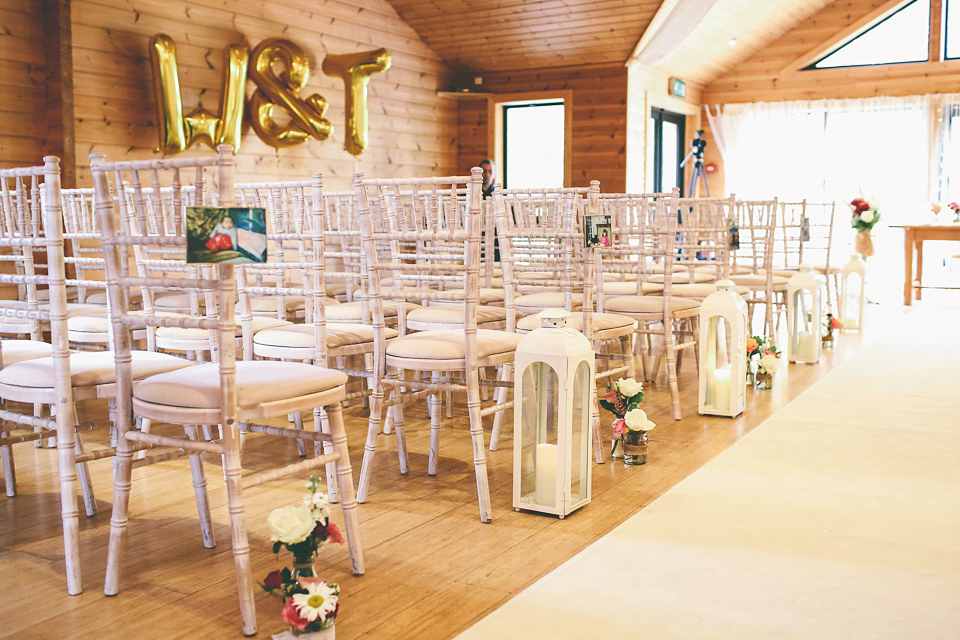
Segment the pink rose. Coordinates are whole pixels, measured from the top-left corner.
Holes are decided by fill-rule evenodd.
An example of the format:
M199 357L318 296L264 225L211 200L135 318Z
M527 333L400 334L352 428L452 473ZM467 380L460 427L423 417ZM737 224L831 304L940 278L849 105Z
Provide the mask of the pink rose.
M624 419L618 419L613 422L613 435L621 435L626 431L627 427L626 423Z
M306 619L301 617L292 598L288 598L281 613L282 619L287 623L296 628L303 631L310 622Z
M339 544L343 544L345 541L342 535L337 526L333 523L329 523L327 527L328 536L331 542Z

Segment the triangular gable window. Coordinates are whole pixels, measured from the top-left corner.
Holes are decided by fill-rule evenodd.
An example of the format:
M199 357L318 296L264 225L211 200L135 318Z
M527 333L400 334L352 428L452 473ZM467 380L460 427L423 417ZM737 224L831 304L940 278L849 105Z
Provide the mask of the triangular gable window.
M882 20L853 39L805 69L817 69L876 65L927 61L929 56L929 38L930 4L928 0L912 0Z

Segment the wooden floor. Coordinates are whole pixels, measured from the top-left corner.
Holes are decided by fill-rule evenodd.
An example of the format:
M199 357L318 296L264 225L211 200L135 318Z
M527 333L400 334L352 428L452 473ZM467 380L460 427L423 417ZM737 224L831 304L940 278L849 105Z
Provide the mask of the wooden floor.
M650 460L646 466L627 468L617 461L594 466L593 502L565 519L514 512L511 502L512 430L507 420L499 451L488 454L493 511L493 524L480 523L463 404L442 430L438 476L427 476L428 424L423 404L412 405L407 415L410 474L400 476L392 436L381 436L370 498L359 509L367 574L353 578L345 548L335 546L324 549L317 564L321 576L342 586L337 639L436 639L452 637L604 534L742 437L860 347L861 339L857 333L842 336L819 364L782 367L772 391L748 391L746 413L736 419L698 417L693 361L680 372L684 419L674 422L663 378L648 386L644 408L659 427L651 433ZM119 596L107 599L102 592L112 487L110 462L91 463L100 512L90 519L81 514L81 546L85 592L79 596L66 595L55 452L26 444L15 447L20 494L0 501L0 637L94 639L136 636L140 640L202 637L206 640L241 637L223 482L215 460L206 464L218 546L208 551L201 544L188 463L182 459L135 471L127 552ZM271 554L265 514L277 506L298 503L304 490L300 479L273 482L246 493L254 578L258 580L290 559ZM294 444L253 436L245 449L244 467L251 471L297 456ZM367 424L364 409L355 405L345 410L356 478ZM276 600L257 594L259 638L285 630Z

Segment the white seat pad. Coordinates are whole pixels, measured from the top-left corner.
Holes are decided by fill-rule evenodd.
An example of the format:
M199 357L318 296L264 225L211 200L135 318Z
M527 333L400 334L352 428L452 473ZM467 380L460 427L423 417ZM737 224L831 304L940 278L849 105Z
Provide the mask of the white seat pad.
M517 309L525 313L535 313L550 308L562 308L564 305L564 296L563 292L547 292L519 296L515 298L514 302ZM575 308L581 306L583 297L581 293L572 293L571 297L572 304Z
M104 312L97 314L89 314L79 315L68 318L67 323L69 332L74 332L105 333L109 331L110 319ZM182 314L158 311L153 314L158 317L192 317ZM131 311L129 315L146 315L141 311Z
M156 333L157 339L209 341L210 335L207 329L172 327L158 327ZM291 322L273 317L253 316L251 320L251 332L255 334L259 331L294 324ZM242 327L238 318L237 320L235 336L242 336ZM174 314L162 314L166 315L176 315Z
M734 265L729 268L729 272L732 274L748 274L752 273L752 269L750 267L739 265ZM695 267L695 272L702 273L708 273L713 276L716 276L717 269L715 265L711 264L712 265L707 265Z
M700 283L698 284L680 284L672 286L672 294L682 297L701 300L718 291L716 283ZM750 288L741 286L735 286L731 289L736 293L743 295L750 292Z
M362 303L359 301L353 301L332 306L325 309L327 322L344 323L350 324L363 322L362 313ZM388 300L384 300L382 304L384 309L384 316L388 318L397 316L398 303ZM406 303L406 307L407 311L418 307L418 305L411 303ZM371 305L371 315L372 313L372 303Z
M622 315L609 313L592 313L592 322L594 331L610 330L620 328L632 328L636 325L636 321L630 317ZM517 330L526 332L541 327L541 318L537 315L532 315L522 318L517 321ZM583 331L583 318L582 313L575 313L568 319L568 325L579 331Z
M190 301L190 294L186 293L170 294L155 295L153 305L155 309L170 311L170 310L177 311L179 310L189 312L191 304ZM202 306L204 302L201 295L198 303Z
M29 340L2 340L0 347L3 365L7 366L27 360L49 356L52 354L52 345L44 342Z
M478 287L478 303L481 305L489 305L490 303L503 302L506 297L502 288L495 285L489 288L485 287ZM445 286L445 291L463 291L462 284L453 283Z
M72 317L76 315L90 314L91 315L103 315L107 313L105 308L95 304L77 303L67 303L67 316ZM29 308L29 304L25 301L11 300L1 300L0 306L21 309L25 309ZM2 320L6 322L12 321L28 323L30 320L11 317L3 317ZM42 310L48 310L49 306L45 303L41 303L38 307Z
M79 387L114 383L116 378L113 352L107 351L71 353L70 358L71 380L72 386ZM24 361L4 368L0 373L0 384L30 388L53 388L54 368L52 357L45 357ZM192 362L167 354L143 351L131 351L133 378L138 380L153 375L192 366Z
M603 289L605 295L623 296L636 295L637 285L635 281L633 282L604 282ZM642 287L643 295L657 294L663 291L663 285L659 283L643 282Z
M315 344L314 329L313 325L297 324L259 331L254 337L254 344L263 346L314 349ZM326 325L327 341L327 348L332 349L359 344L372 343L374 338L373 326L358 324L331 323ZM390 339L396 337L399 332L390 328L385 328L385 338Z
M105 306L108 304L106 291L97 291L86 296L85 302L89 304L94 304L100 306ZM140 301L142 298L142 290L138 287L130 287L129 292L129 297L131 301Z
M425 360L461 360L465 358L465 333L461 330L438 330L436 331L426 331L399 337L388 343L386 351L387 356ZM477 329L477 349L479 358L485 358L496 354L513 352L522 337L520 334L493 330Z
M735 285L744 286L753 289L763 289L766 285L766 277L759 275L734 275L729 278ZM775 290L786 290L788 278L772 275L772 285Z
M694 272L694 283L709 282L715 280L715 271L709 272ZM689 271L683 272L676 272L672 273L671 283L689 283L690 279ZM660 283L664 282L664 275L655 273L648 277L649 282Z
M663 311L663 296L627 296L607 299L604 304L605 311L614 312L650 314L659 313ZM700 301L691 299L670 297L670 311L675 312L697 309L700 305Z
M626 273L606 272L602 274L603 280L609 282L621 282L619 281L635 282L637 278L637 273Z
M237 402L241 408L252 408L264 403L285 400L330 390L347 383L347 376L341 372L302 363L263 361L238 361L236 367ZM220 388L219 365L213 362L149 377L134 388L134 397L142 401L169 406L202 409L217 409L220 405Z
M432 323L448 325L455 324L462 325L464 320L463 303L457 303L449 305L422 307L410 311L407 315L407 323ZM507 316L506 308L478 305L476 309L477 323L484 323L505 321Z

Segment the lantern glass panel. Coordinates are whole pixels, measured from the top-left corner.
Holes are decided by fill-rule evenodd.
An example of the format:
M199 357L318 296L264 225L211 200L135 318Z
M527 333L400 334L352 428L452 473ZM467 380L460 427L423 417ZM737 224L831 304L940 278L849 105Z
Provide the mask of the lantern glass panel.
M731 371L731 357L738 352L738 345L734 343L734 336L728 319L721 316L713 316L708 320L706 374L706 404L724 410L729 409L730 399Z
M571 466L570 483L571 504L575 505L587 497L588 485L587 481L590 461L589 450L590 424L592 408L591 384L593 380L589 364L582 361L578 366L575 374L572 395L573 409L572 413L571 452L570 462Z
M813 292L808 289L799 289L794 292L793 319L793 331L792 342L793 352L799 360L811 361L817 346L815 343L817 331L813 323L820 320L813 318L814 308Z
M545 506L556 506L557 495L556 486L558 455L557 439L558 427L559 380L556 372L548 363L534 362L523 371L521 407L522 422L521 427L521 462L520 466L521 480L521 501L534 503Z
M863 281L859 273L851 272L846 275L843 284L843 297L842 306L844 318L842 318L845 328L852 329L858 329L860 324L861 298L863 294Z

